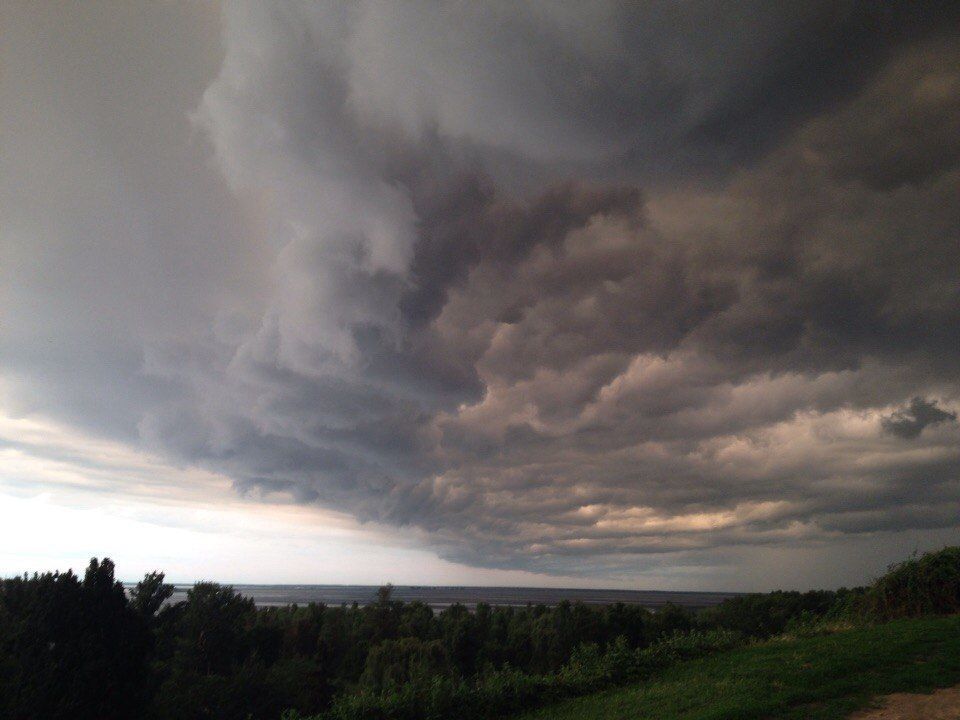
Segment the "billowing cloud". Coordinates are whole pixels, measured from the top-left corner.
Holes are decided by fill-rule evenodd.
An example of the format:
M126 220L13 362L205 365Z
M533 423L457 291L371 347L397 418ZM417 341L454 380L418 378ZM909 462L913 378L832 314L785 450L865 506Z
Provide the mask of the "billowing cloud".
M666 555L707 563L732 547L809 547L867 533L954 529L960 516L960 444L955 419L960 402L960 56L953 3L811 4L795 7L602 3L575 9L556 3L432 4L360 3L335 9L296 3L228 3L221 18L224 55L216 74L186 111L231 193L216 201L246 222L222 229L226 267L204 270L206 289L135 332L137 396L120 404L151 451L226 474L244 491L279 492L378 524L410 527L445 557L478 565L568 573L653 566Z

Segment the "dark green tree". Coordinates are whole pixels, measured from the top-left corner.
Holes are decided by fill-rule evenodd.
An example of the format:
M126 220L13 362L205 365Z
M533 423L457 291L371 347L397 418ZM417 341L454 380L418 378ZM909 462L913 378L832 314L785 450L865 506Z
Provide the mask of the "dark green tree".
M40 718L55 720L118 720L141 716L147 699L147 664L149 649L149 631L142 619L130 606L122 584L115 580L113 561L93 558L81 582L72 572L25 576L4 580L0 586L0 654L3 670L0 674L0 717L21 720Z
M164 573L155 571L145 575L144 579L137 584L129 596L132 608L146 618L153 619L163 605L171 596L174 590L173 585L164 584L165 577Z

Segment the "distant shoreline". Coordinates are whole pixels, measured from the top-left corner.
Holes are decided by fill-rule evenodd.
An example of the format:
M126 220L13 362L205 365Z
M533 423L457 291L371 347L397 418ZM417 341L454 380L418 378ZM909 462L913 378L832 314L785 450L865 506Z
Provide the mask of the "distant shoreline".
M429 586L397 585L392 588L391 599L406 602L422 602L437 611L458 603L473 609L479 602L502 607L524 607L528 605L556 605L565 600L592 605L609 605L621 603L654 609L671 604L693 609L709 607L746 593L730 592L630 590L608 589L466 586ZM233 588L242 595L252 598L257 606L264 607L308 604L312 602L333 606L358 604L362 606L375 602L378 585L281 585L233 584ZM192 584L178 583L169 601L175 603L184 599Z

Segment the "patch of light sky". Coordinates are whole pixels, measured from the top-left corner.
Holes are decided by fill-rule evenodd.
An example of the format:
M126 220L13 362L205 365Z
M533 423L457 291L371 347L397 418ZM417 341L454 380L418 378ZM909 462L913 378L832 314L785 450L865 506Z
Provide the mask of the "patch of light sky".
M404 584L536 585L564 586L592 584L581 578L543 576L528 572L472 568L443 560L432 552L414 546L412 539L327 510L294 504L285 499L242 497L235 492L228 477L194 468L173 466L156 457L115 442L85 436L50 421L29 417L12 417L0 409L0 576L68 567L80 572L92 556L113 558L123 579L132 580L153 569L164 570L172 581L188 582L206 578L235 583Z
M296 504L279 495L268 498L238 495L227 477L195 468L176 466L124 444L86 436L66 426L32 416L13 417L0 406L0 576L57 569L81 572L91 557L112 557L122 579L132 581L157 568L174 582L210 579L229 583L479 585L669 589L733 589L760 590L776 586L805 588L821 586L824 571L849 585L869 580L856 568L865 563L879 571L906 548L952 543L952 529L926 534L911 532L852 538L841 544L780 549L777 553L756 554L747 549L733 550L725 563L705 567L690 559L672 558L631 575L563 576L472 567L444 560L411 532L385 528L314 506ZM735 572L749 561L751 573Z

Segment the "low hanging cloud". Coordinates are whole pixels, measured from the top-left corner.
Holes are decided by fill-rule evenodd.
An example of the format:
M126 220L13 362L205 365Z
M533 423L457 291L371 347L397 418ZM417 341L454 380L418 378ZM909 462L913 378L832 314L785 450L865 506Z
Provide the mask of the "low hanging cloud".
M584 11L549 3L458 5L357 3L334 10L309 4L235 3L223 9L223 63L190 117L237 201L257 223L256 256L270 261L246 294L234 286L188 325L146 338L144 376L163 387L166 400L140 402L139 437L154 450L228 474L242 491L281 492L379 523L410 527L446 557L474 564L564 573L612 571L660 563L665 553L709 560L720 548L822 544L861 533L955 527L960 516L960 441L954 421L960 404L960 51L951 3L807 4L803 8L652 5L604 2Z

